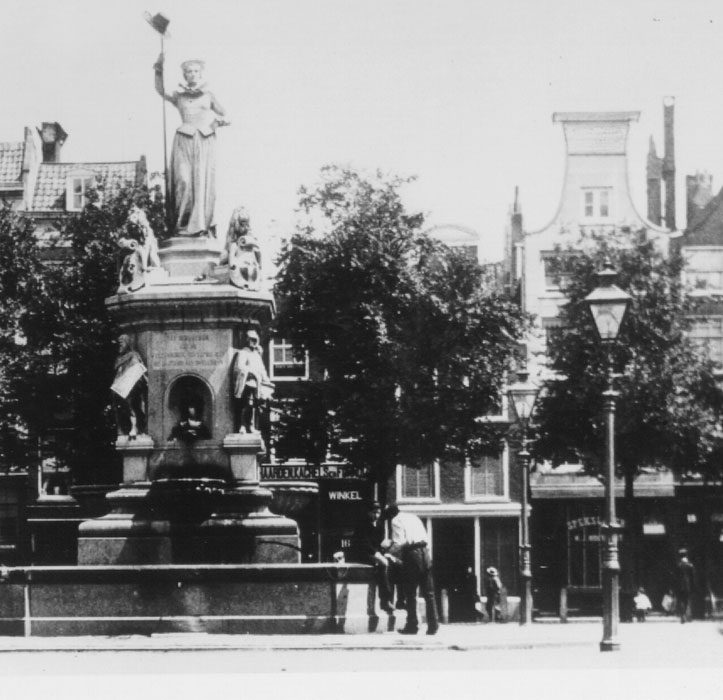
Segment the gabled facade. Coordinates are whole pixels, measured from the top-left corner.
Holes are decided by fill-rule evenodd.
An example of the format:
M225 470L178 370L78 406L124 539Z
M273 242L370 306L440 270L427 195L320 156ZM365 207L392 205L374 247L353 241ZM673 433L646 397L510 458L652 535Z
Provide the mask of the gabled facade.
M639 112L586 112L582 113L554 113L553 122L560 125L564 133L566 153L562 190L556 210L550 222L538 230L527 231L522 228L520 208L517 200L511 217L508 250L508 263L513 283L519 283L523 309L534 316L534 329L529 339L528 361L532 377L546 366L547 339L560 325L560 309L566 300L549 269L549 260L553 257L556 246L577 245L581 234L594 232L600 234L616 231L636 232L644 228L649 236L667 250L669 231L649 221L640 214L632 199L629 183L627 142L630 125L638 120Z
M541 385L551 375L547 359L547 343L552 334L562 332L561 309L566 300L557 276L551 274L547 262L555 256L556 247L578 246L586 233L601 236L615 232L635 236L642 231L666 253L680 235L675 230L675 167L673 129L673 100L667 98L664 104L665 124L665 156L659 159L651 142L647 173L648 217L643 216L631 196L628 171L628 136L631 127L638 121L639 112L555 113L552 121L563 129L565 145L565 165L561 196L551 221L538 230L525 230L517 196L510 216L506 264L512 288L517 284L523 308L535 318L526 351L529 370ZM600 596L604 509L602 485L581 471L581 465L567 464L555 469L542 463L531 476L533 582L535 589L535 609L555 613L565 593L570 608L600 610ZM655 606L671 583L669 568L675 559L675 548L686 541L688 531L675 504L675 485L670 473L640 474L635 485L635 497L642 525L640 554L634 568L639 579L629 585L645 585ZM626 539L624 535L620 546L623 565L626 561ZM630 520L621 502L618 509L622 521ZM616 485L616 491L622 497L622 483ZM625 614L627 599L624 594L622 604Z
M111 162L104 161L66 163L61 160L62 148L69 136L58 122L43 122L39 129L25 128L23 141L0 143L0 200L33 218L36 223L36 232L40 241L51 241L57 233L59 223L67 216L81 211L87 202L89 190L98 188L99 196L112 196L124 187L144 184L147 174L145 157L141 156L137 161Z

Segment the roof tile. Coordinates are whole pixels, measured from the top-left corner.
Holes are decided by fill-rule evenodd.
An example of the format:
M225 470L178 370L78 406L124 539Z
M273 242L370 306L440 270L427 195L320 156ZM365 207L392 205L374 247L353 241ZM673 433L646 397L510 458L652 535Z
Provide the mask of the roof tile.
M128 162L102 163L40 163L31 210L36 211L64 210L67 178L71 172L79 170L86 170L91 171L95 174L97 182L105 186L105 195L112 196L124 187L136 184L139 164L137 160Z
M21 185L21 181L24 152L24 146L23 142L0 142L0 187L17 187Z

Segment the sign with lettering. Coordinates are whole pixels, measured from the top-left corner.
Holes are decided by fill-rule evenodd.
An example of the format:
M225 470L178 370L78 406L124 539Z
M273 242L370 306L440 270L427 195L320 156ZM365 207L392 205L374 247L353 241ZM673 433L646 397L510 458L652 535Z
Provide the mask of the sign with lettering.
M153 341L151 367L155 370L184 369L193 370L214 369L222 360L227 350L210 331L175 331L154 336Z
M605 526L605 521L597 516L587 516L573 519L567 521L567 530L573 530L591 526ZM620 526L624 526L625 522L623 518L618 518L618 522Z
M336 490L334 491L329 491L328 498L332 501L361 501L363 500L358 490Z
M365 470L349 464L322 464L318 465L310 464L267 464L260 467L261 481L286 480L305 480L338 479L363 479L367 476Z

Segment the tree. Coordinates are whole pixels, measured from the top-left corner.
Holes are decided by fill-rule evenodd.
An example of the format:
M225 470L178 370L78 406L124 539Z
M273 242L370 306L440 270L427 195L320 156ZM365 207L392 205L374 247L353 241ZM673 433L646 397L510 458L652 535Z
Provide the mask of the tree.
M675 250L664 256L642 230L634 236L619 231L616 235L584 237L574 248L558 249L557 276L568 300L562 311L563 329L550 339L549 353L555 377L546 383L537 412L538 435L535 447L536 456L559 461L569 460L572 452L581 458L588 472L603 474L605 449L603 392L607 387L608 361L616 371L615 388L621 393L616 403L615 452L617 465L624 478L628 545L623 548L625 591L634 591L641 516L634 495L634 482L641 469L672 469L675 473L698 472L710 475L720 472L720 417L723 406L712 363L704 357L686 334L696 303L686 292L682 281L683 259ZM618 273L617 284L631 295L632 300L617 341L608 349L598 340L585 298L597 285L596 273L608 257Z
M616 458L626 480L626 490L632 493L633 480L641 467L667 466L677 472L717 470L714 454L717 450L721 396L716 386L714 368L687 336L690 316L696 303L686 292L682 281L683 259L675 250L665 257L641 231L636 237L622 233L611 236L591 236L573 248L558 251L557 274L568 300L562 311L563 330L550 338L549 353L556 378L547 383L537 413L539 436L536 450L540 456L562 461L575 449L591 471L601 472L604 438L603 392L606 388L608 360L607 349L598 341L585 299L597 284L596 273L608 257L618 273L617 284L633 297L627 316L611 352L619 395L616 417Z
M322 170L322 182L315 190L300 190L300 223L280 256L276 292L281 308L274 331L308 353L323 371L323 380L304 394L305 414L315 416L334 452L370 470L379 483L385 483L398 463L416 466L447 455L472 454L498 448L500 436L492 425L478 421L479 417L499 411L501 382L525 325L519 308L485 281L480 266L472 260L421 233L422 215L405 211L399 191L408 180L380 175L365 177L352 170L331 166Z
M55 435L53 450L60 462L72 468L75 480L100 482L112 478L116 461L113 447L114 423L108 390L112 379L116 332L103 302L117 287L118 238L125 229L129 210L133 204L145 209L156 231L163 231L163 203L157 190L129 186L100 202L93 194L84 210L63 222L57 239L50 246L39 244L31 221L7 209L0 211L0 294L4 303L0 318L0 379L5 390L0 398L1 449L6 463L24 467L37 461L38 444Z

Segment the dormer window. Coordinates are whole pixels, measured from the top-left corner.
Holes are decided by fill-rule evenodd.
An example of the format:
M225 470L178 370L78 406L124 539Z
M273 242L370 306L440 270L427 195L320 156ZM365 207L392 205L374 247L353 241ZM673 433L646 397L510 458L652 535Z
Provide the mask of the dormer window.
M77 212L81 212L88 202L88 193L97 186L96 177L94 172L88 170L74 171L68 174L66 184L66 211Z
M610 218L610 203L611 201L610 188L585 188L582 190L583 198L583 218L597 220Z

